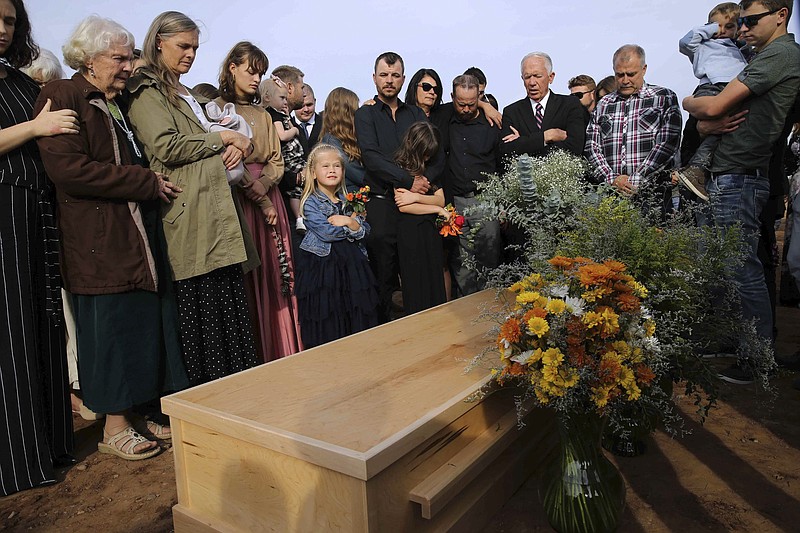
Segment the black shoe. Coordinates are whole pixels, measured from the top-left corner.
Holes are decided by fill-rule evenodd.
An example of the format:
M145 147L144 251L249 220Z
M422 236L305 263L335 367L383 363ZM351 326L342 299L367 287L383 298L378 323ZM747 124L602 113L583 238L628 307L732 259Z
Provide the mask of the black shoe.
M719 372L718 377L722 380L732 384L745 385L754 383L754 379L752 371L742 368L738 364L734 364L729 367Z

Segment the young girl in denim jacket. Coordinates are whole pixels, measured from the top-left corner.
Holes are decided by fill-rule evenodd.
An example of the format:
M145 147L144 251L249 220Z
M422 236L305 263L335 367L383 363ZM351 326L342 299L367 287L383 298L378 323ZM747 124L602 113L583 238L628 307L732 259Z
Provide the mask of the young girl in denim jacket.
M307 349L377 325L377 303L376 282L369 265L363 241L369 231L369 226L362 216L345 212L344 163L340 152L332 145L320 143L310 153L305 171L305 183L300 208L308 230L300 245L300 254L296 263L296 290L303 343Z

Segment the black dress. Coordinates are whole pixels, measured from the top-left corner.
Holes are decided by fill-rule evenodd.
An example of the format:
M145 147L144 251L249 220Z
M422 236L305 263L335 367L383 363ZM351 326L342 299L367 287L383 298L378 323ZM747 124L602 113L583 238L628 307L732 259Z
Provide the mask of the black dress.
M303 345L307 349L374 327L378 324L377 313L378 299L376 289L376 282L367 258L358 243L347 240L331 241L330 253L323 257L299 248L299 256L296 265L296 280L295 287ZM342 213L340 203L336 208Z
M33 140L20 147L0 156L0 258L4 275L0 278L0 326L6 330L0 336L0 425L3 429L0 439L0 494L4 495L56 481L53 462L73 452L72 420L68 392L68 376L63 323L58 290L60 285L57 275L57 236L54 231L50 184L45 174L36 144ZM0 129L30 120L39 88L30 78L6 65L7 77L0 80Z
M398 253L404 310L406 314L412 314L446 302L446 294L443 275L444 259L443 240L436 225L436 215L415 215L400 212L397 229Z

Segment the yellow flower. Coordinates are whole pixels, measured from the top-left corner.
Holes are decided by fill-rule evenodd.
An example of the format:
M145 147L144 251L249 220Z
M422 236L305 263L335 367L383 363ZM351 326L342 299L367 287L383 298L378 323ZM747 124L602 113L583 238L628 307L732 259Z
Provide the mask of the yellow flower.
M557 315L563 313L566 309L566 304L564 300L558 299L550 299L546 305L546 309L550 312Z
M542 357L542 362L546 367L551 365L556 366L560 364L564 360L564 356L562 352L557 348L548 348L544 353Z
M585 324L587 328L592 328L600 324L602 320L602 318L600 314L593 311L588 311L581 317L581 321Z
M528 328L531 334L535 335L540 338L549 331L550 327L547 321L543 318L537 317L532 317L528 322Z
M537 292L529 291L524 291L517 295L516 300L517 303L522 305L525 304L537 302L541 295Z
M531 365L541 360L544 352L540 349L542 348L537 348L530 357L527 363L529 365Z
M603 286L604 287L598 287L589 291L585 291L582 295L583 299L589 302L594 302L611 293L611 289L607 287Z
M634 280L629 280L628 284L633 290L636 295L641 298L646 298L648 295L648 291L645 286L638 282Z
M631 347L626 341L620 340L619 341L615 341L611 343L611 348L619 354L623 359L629 357L631 354Z
M601 313L602 320L603 324L601 330L601 336L605 338L609 337L617 333L620 329L618 321L619 316L610 307L606 307Z
M605 407L608 404L610 392L613 386L601 386L599 387L595 387L591 389L591 398L595 403L595 405L599 408Z
M654 321L650 320L646 320L644 324L644 328L645 334L646 336L651 337L653 336L656 330L656 325Z
M538 401L543 405L549 403L550 399L540 387L536 387L534 390Z

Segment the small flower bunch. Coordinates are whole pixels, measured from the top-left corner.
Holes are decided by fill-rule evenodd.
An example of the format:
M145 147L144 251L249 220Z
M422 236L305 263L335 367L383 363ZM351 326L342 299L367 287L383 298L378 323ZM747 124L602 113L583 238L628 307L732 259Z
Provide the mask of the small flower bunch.
M363 216L366 212L366 204L369 200L370 186L363 186L356 192L350 192L346 194L346 201L345 208L347 212Z
M462 234L462 228L465 222L465 218L457 212L452 204L447 204L444 209L450 214L446 217L442 215L437 217L436 222L438 228L440 228L440 234L445 237L460 235Z
M493 370L494 379L500 384L512 383L526 388L539 405L553 407L562 412L596 412L604 416L630 402L638 401L647 389L655 385L656 371L660 364L659 345L655 336L655 323L641 303L648 295L647 289L626 272L626 264L611 260L598 263L586 258L557 256L548 260L549 267L543 274L533 273L508 288L514 296L513 308L500 328L496 343L502 366Z

